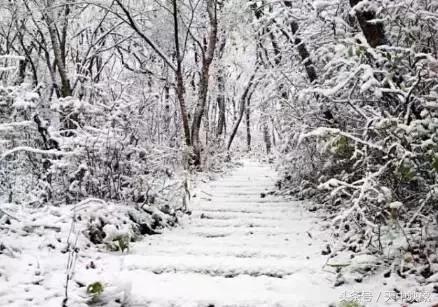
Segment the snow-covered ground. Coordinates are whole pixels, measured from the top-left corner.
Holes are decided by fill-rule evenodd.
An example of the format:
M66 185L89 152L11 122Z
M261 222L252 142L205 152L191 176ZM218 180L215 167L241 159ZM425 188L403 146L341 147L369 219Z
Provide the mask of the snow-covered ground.
M432 301L438 301L436 294L432 294L431 285L423 288L413 279L402 279L395 274L386 279L380 271L373 277L355 282L354 270L374 267L379 259L366 255L356 255L353 259L331 258L321 253L327 245L334 242L330 232L316 214L308 212L305 203L270 194L274 189L276 173L269 165L245 160L244 165L220 180L198 186L192 194L191 215L177 228L166 230L163 234L144 237L141 241L131 244L128 252L109 252L102 248L95 248L80 234L75 245L82 247L74 264L74 274L69 287L67 306L86 306L92 302L98 306L306 306L357 306L342 305L341 301L346 297L367 306L401 306L408 296L421 296L415 306L432 306ZM19 233L16 227L0 226L0 241L6 247L0 254L0 306L62 306L65 293L66 269L71 252L66 249L66 243L76 241L75 230L71 231L71 208L51 208L35 210L31 220L23 221ZM86 290L87 286L97 282L103 285L103 292L92 299ZM335 269L345 273L342 281Z

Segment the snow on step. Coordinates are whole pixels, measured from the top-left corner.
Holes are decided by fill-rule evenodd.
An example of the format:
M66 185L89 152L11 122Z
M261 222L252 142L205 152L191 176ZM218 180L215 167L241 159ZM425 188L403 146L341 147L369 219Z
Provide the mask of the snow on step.
M304 282L292 275L285 279L281 279L264 276L254 277L246 275L241 275L231 278L193 273L181 274L167 273L158 275L141 271L128 271L122 273L119 278L123 280L133 280L132 289L133 298L130 306L168 307L184 306L228 306L250 307L257 306L328 306L323 303L325 296L323 290L318 288L318 283L316 276ZM312 296L306 291L321 294L321 298L317 295Z
M151 271L156 274L167 273L197 273L215 276L234 277L238 275L261 276L262 275L279 278L299 272L302 268L302 263L287 259L253 258L221 257L214 255L200 257L188 255L156 256L142 256L138 255L126 257L124 265L126 270L136 270Z
M181 254L188 255L201 256L205 255L207 256L215 255L216 257L231 256L241 258L277 258L300 259L304 259L307 257L303 254L297 255L291 255L290 251L284 250L278 250L277 248L270 246L257 246L251 247L239 245L227 245L226 248L217 244L205 244L202 246L195 244L175 244L166 246L156 245L149 246L147 250L149 254L158 255ZM134 249L132 252L136 253L140 251Z

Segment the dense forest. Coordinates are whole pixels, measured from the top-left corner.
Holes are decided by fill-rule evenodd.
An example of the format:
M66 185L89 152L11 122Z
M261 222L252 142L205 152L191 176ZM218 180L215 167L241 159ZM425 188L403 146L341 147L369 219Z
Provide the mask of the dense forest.
M85 287L93 302L104 290L100 282L88 286L74 281L76 263L80 254L103 245L112 252L125 252L131 242L156 234L169 227L178 232L178 225L192 214L191 202L200 194L195 187L240 166L240 159L257 159L275 168L279 176L272 191L260 191L262 200L272 196L298 200L328 228L335 241L323 247L322 253L329 258L343 252L359 255L368 254L379 259L378 265L362 275L395 275L404 279L413 274L419 284L430 284L430 291L438 290L438 251L438 2L434 0L246 0L0 0L0 287L14 287L10 280L23 278L27 271L14 272L14 262L41 249L32 237L50 239L54 231L59 236L52 249L68 269L60 274L63 306L74 306L76 292ZM9 298L1 306L42 306L45 299L21 304ZM347 281L337 275L337 286Z

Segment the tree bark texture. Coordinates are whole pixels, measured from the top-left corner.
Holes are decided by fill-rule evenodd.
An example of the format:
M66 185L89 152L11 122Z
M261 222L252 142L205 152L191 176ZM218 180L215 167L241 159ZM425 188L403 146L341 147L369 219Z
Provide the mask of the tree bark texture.
M230 150L232 144L237 132L245 112L247 101L249 99L250 91L255 84L254 80L255 78L255 72L254 72L249 81L240 99L240 107L238 117L232 129L227 146L227 150Z
M216 47L218 30L217 9L217 0L208 0L207 6L208 16L209 16L210 30L208 37L206 49L202 58L202 66L198 89L198 102L195 108L192 125L192 142L194 154L193 165L199 167L201 163L201 151L200 130L202 118L205 112L205 107L207 99L209 85L210 71L210 67L214 57Z
M363 33L366 39L370 46L374 48L378 46L388 44L388 41L386 37L383 23L380 21L375 21L377 17L375 11L370 7L365 7L360 9L356 10L356 17ZM364 0L350 0L350 4L352 8L353 8Z

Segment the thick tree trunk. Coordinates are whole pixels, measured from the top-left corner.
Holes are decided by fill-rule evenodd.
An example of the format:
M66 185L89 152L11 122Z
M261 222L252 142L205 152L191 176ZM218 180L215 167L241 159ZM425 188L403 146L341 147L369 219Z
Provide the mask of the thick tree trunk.
M174 30L174 39L176 56L177 60L177 64L175 72L176 84L176 88L175 88L180 107L181 117L183 125L185 144L191 150L192 144L190 129L187 109L185 99L185 92L184 79L182 65L182 58L180 49L179 34L178 17L178 13L177 0L172 0L173 8Z
M25 78L26 68L29 62L27 57L24 59L19 61L18 72L18 73L17 77L15 81L15 85L20 85L24 82Z
M194 159L193 164L198 167L201 163L201 153L200 130L202 118L205 112L205 107L208 93L210 72L210 67L213 60L216 47L218 30L217 9L217 0L208 0L207 8L210 24L210 31L208 39L207 47L202 59L202 69L199 83L198 102L195 109L192 125L192 142L194 153Z
M305 44L297 34L297 33L299 29L298 23L292 20L291 24L291 28L292 32L295 36L295 40L294 42L296 46L301 59L306 71L308 77L311 83L317 80L317 74L315 68L311 59L310 58L310 54Z
M184 133L184 138L186 146L191 147L192 145L190 130L188 115L187 109L185 101L185 90L183 77L182 72L182 70L178 69L176 73L176 92L179 103Z
M309 79L311 83L317 80L317 74L306 45L298 35L299 26L296 21L292 20L290 23L292 33L295 37L294 41L287 33L283 32L290 42L296 46ZM285 6L291 8L292 6L292 1L284 1Z
M358 21L361 29L370 46L374 48L378 46L388 44L388 41L386 37L383 22L377 20L376 12L369 6L362 8L355 11L355 14ZM352 8L364 0L350 0L350 4Z
M44 16L46 21L56 65L59 77L61 81L60 94L61 98L71 97L73 93L66 65L66 58L65 45L67 38L68 16L70 13L69 6L66 5L63 18L64 18L61 36L58 32L55 20L54 12L56 12L53 1L49 1L48 4L47 11ZM72 107L68 107L62 112L61 116L63 121L63 129L67 131L63 134L66 136L71 136L72 134L71 130L77 129L78 118L78 114L73 111Z
M226 36L223 32L217 51L218 65L219 67L217 75L217 82L218 86L217 87L218 91L217 98L217 108L218 112L216 128L216 137L220 139L224 135L225 131L226 121L226 102L225 87L225 83L223 63L219 62L220 60L221 62L226 44Z
M208 147L210 135L210 101L211 100L207 99L204 112L204 121L203 119L205 134L205 143L207 147Z
M32 51L34 48L32 45L28 47L26 47L26 46L23 33L25 29L19 28L18 35L20 44L25 54L27 63L31 65L30 66L32 71L32 84L34 88L36 88L38 84L38 73L33 59L32 58ZM24 77L23 80L24 82Z
M218 90L219 92L217 98L217 103L219 112L218 113L217 133L217 137L221 137L223 135L225 126L225 88L224 79L222 73L223 72L219 72L218 77Z
M203 62L200 81L199 84L199 91L198 102L195 109L192 125L192 138L194 154L194 159L193 164L196 166L200 166L201 162L201 154L200 129L203 116L205 112L205 106L207 98L208 93L209 73L210 63L207 63L204 58Z
M65 63L66 63L65 56L65 52L62 51L61 44L59 40L55 23L55 17L53 16L53 12L54 8L50 5L47 9L48 13L45 16L48 30L56 63L58 70L59 76L61 80L61 96L65 98L66 97L72 96L72 91ZM67 18L67 16L64 17Z

